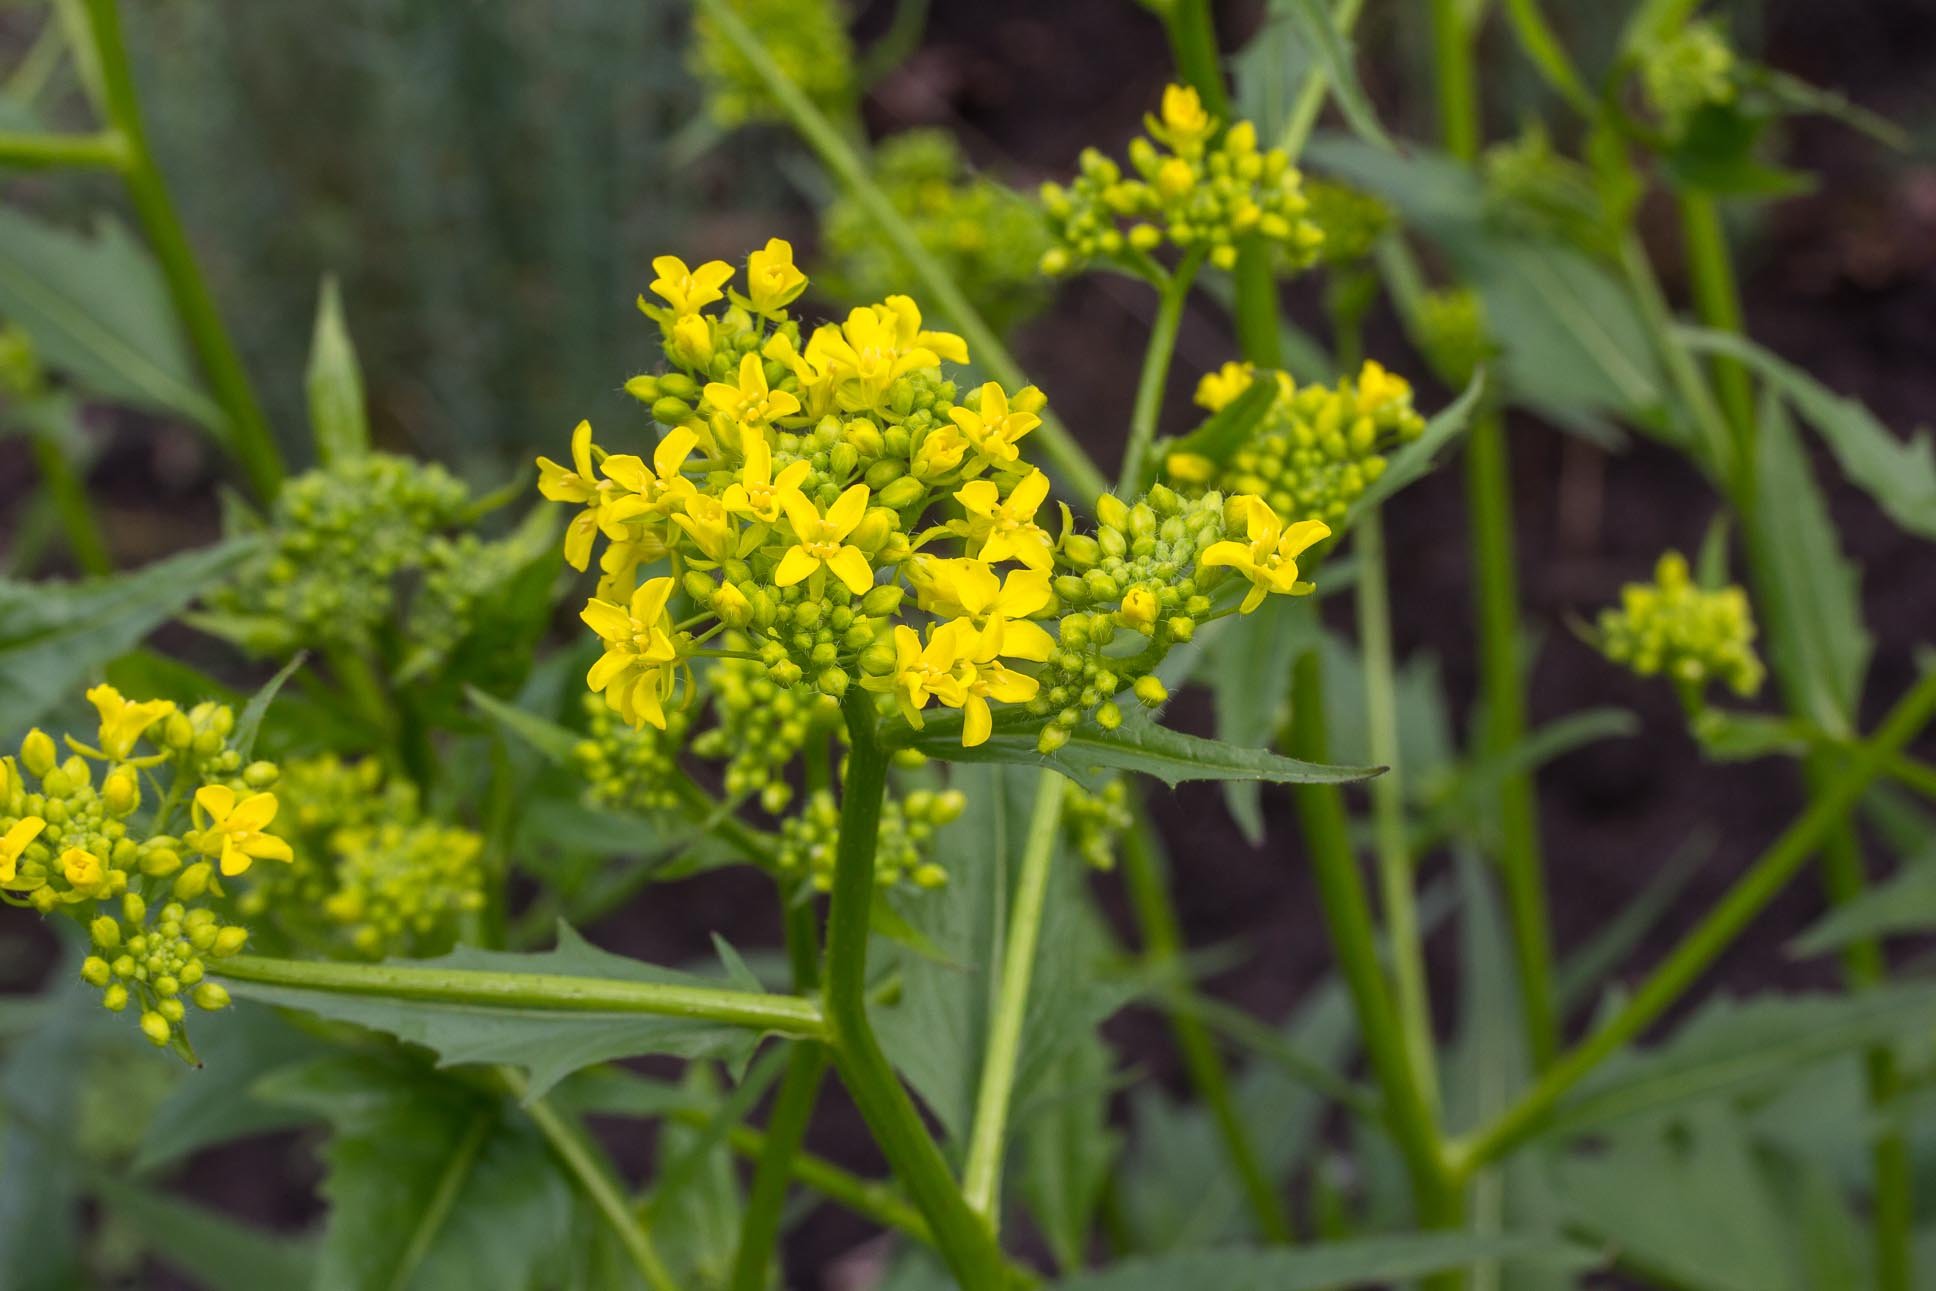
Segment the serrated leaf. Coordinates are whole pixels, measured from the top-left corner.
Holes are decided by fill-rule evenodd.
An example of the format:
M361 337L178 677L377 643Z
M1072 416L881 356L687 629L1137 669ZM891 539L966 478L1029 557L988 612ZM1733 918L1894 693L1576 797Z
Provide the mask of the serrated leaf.
M287 1069L263 1083L262 1094L328 1120L335 1129L324 1153L329 1168L322 1188L332 1207L320 1247L316 1291L367 1291L370 1287L414 1291L525 1291L535 1285L568 1285L582 1234L578 1203L542 1139L505 1100L394 1058L342 1056Z
M238 566L257 545L251 540L238 540L172 557L125 574L84 581L23 583L0 579L0 730L24 730L53 706L73 696L87 677L127 650Z
M1467 427L1473 410L1483 392L1485 375L1477 371L1460 396L1430 419L1420 436L1390 454L1383 472L1351 505L1345 523L1346 528L1368 509L1376 506L1429 473L1443 449Z
M305 382L310 420L318 461L326 466L342 463L367 453L371 444L362 374L344 315L339 287L334 276L326 276L321 283Z
M1092 725L1076 728L1065 745L1046 755L1037 750L1037 739L1046 720L1011 710L996 717L993 732L986 742L966 749L960 745L961 716L950 711L929 718L923 730L904 728L890 736L891 744L957 763L1005 763L1057 770L1092 792L1100 789L1114 772L1126 771L1150 775L1171 786L1196 780L1254 780L1279 784L1312 783L1342 784L1368 779L1380 773L1381 768L1329 766L1283 757L1263 749L1248 749L1171 730L1136 712L1127 712L1119 729L1106 732Z
M1681 327L1677 332L1692 349L1722 355L1752 367L1784 397L1820 434L1848 478L1867 492L1900 527L1923 538L1936 539L1936 444L1927 433L1899 439L1859 401L1835 393L1798 368L1744 337L1708 330Z
M749 1030L706 1020L618 1012L566 1011L342 994L316 987L276 985L228 979L232 994L377 1030L436 1052L442 1065L478 1063L511 1065L528 1071L532 1100L570 1073L599 1062L648 1054L741 1062L759 1038ZM556 948L531 954L463 948L437 959L408 961L410 967L557 975L716 988L726 984L604 952L561 923Z
M219 433L227 425L223 414L204 389L195 360L183 336L164 281L152 257L117 221L102 219L92 236L67 231L10 208L0 210L0 314L29 333L42 360L100 395L156 411L181 415Z
M1523 1259L1578 1269L1596 1262L1590 1252L1552 1240L1515 1236L1488 1237L1462 1233L1383 1236L1286 1250L1233 1249L1195 1252L1126 1261L1116 1267L1057 1282L1058 1291L1175 1291L1179 1288L1214 1288L1218 1291L1325 1291L1335 1287L1387 1284L1464 1266L1480 1260Z

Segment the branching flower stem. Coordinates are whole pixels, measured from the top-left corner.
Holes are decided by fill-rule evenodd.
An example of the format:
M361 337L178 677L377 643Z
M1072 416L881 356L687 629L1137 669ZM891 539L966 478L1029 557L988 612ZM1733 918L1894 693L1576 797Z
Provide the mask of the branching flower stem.
M1184 310L1203 258L1202 251L1192 251L1158 285L1158 306L1152 325L1131 416L1117 491L1124 497L1134 497L1151 479L1147 458L1154 438Z

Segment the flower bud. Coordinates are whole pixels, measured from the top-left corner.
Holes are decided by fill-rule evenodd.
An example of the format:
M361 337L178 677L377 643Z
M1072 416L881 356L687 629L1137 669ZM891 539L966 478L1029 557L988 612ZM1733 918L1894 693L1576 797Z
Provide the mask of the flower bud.
M118 982L107 987L103 992L102 1001L104 1008L113 1012L119 1012L125 1009L129 1001L129 994L126 987Z
M101 915L92 920L89 925L90 936L94 944L104 949L112 949L118 946L121 940L119 923L109 915Z
M1157 707L1168 701L1169 693L1161 680L1152 674L1140 678L1134 683L1133 692L1136 698L1147 707Z
M215 957L226 957L240 951L247 941L248 933L244 927L230 925L222 927L215 937L211 952Z
M175 899L185 901L194 900L207 891L213 876L213 866L208 862L202 861L188 867L177 876L172 888Z
M887 484L877 495L883 506L898 510L916 504L926 492L926 486L913 476L903 475Z
M177 753L186 750L192 743L195 737L195 731L190 719L179 710L168 716L163 725L161 744Z
M141 852L138 861L138 867L142 873L151 877L165 877L174 873L180 869L182 862L179 852L172 847L158 846L149 848Z
M137 777L125 768L117 768L105 779L102 790L102 799L109 812L118 817L124 817L132 813L140 803L140 791Z
M1123 597L1119 615L1124 625L1147 635L1151 632L1160 609L1156 595L1148 587L1139 586L1130 589Z
M1044 727L1038 737L1038 752L1046 755L1054 753L1068 743L1071 734L1067 728L1058 724L1051 724Z
M89 956L84 960L80 974L83 980L98 988L105 988L111 979L111 970L108 962L97 956Z
M1098 707L1095 716L1098 725L1105 731L1113 731L1119 728L1123 720L1123 715L1118 705L1112 701L1106 701Z
M20 763L33 775L44 778L54 768L58 759L58 751L52 738L37 726L31 730L23 740L20 752Z
M158 1047L166 1046L169 1041L172 1029L167 1019L155 1012L144 1012L140 1019L140 1027L143 1033Z
M264 760L258 760L250 763L244 770L242 777L246 786L257 791L267 790L276 784L280 777L280 771L275 763Z
M215 982L204 982L193 991L192 1000L198 1008L208 1011L214 1011L226 1008L231 1002L231 997L224 987Z

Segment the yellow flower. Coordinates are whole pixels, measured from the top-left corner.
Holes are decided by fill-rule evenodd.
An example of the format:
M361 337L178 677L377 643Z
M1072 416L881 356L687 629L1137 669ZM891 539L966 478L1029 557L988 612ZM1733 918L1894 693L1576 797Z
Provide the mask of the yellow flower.
M910 462L910 473L915 479L925 482L932 481L953 471L961 464L969 445L958 426L950 425L932 427L923 437Z
M114 686L98 685L87 691L85 696L96 708L100 715L99 740L101 750L112 760L119 761L128 757L136 743L152 724L169 716L176 710L172 701L160 700L129 702Z
M1034 522L1034 515L1048 495L1048 476L1036 469L1018 483L1004 502L995 483L987 480L971 480L953 495L968 513L965 536L983 543L977 557L987 563L1012 558L1033 569L1046 571L1052 567L1053 543L1048 533Z
M790 336L780 331L771 337L762 350L764 357L780 362L794 373L804 416L813 423L836 410L836 388L839 383L839 375L825 359L825 341L817 351L812 337L808 344L809 355L803 355L796 349ZM817 338L821 332L838 332L830 327L823 326L814 333Z
M703 263L696 269L690 269L682 259L672 256L660 256L652 261L653 270L658 275L649 285L650 290L667 301L676 317L689 315L722 298L722 287L732 278L733 270L726 262L716 260Z
M920 311L912 298L905 295L890 295L877 310L892 318L898 344L905 348L917 348L931 352L953 363L964 364L969 363L969 354L965 340L958 334L922 329Z
M657 526L641 526L631 530L631 536L609 544L600 559L601 576L595 595L608 600L624 600L637 585L636 573L640 566L655 563L668 554L667 535Z
M654 451L650 467L635 454L609 455L603 463L603 472L627 493L608 502L600 513L600 528L615 541L631 536L625 526L642 517L667 515L676 504L697 490L680 472L698 443L698 436L689 426L675 426L668 431Z
M786 307L801 294L809 280L794 264L792 246L786 240L771 238L762 250L752 252L748 258L748 293L741 301L753 312L772 321L778 319Z
M1181 153L1192 153L1200 149L1214 129L1217 122L1204 107L1197 91L1191 87L1173 84L1165 88L1161 104L1161 119L1146 114L1145 123L1149 134Z
M196 844L205 854L219 855L220 870L225 877L247 872L254 860L293 861L293 853L288 842L264 832L277 814L278 802L273 793L261 792L239 800L236 792L225 785L213 784L201 787L195 795L194 804L200 814L205 812L211 822Z
M919 310L909 297L896 295L879 305L856 307L841 325L818 327L808 341L804 358L810 365L833 375L836 404L850 412L877 408L891 383L910 372L937 367L943 358L963 364L968 360L965 342L956 334L922 330Z
M1254 379L1254 364L1230 361L1223 364L1217 371L1204 374L1199 381L1193 398L1197 404L1212 412L1220 411L1248 388Z
M710 363L714 353L713 329L707 318L696 313L681 318L673 325L670 335L671 348L690 367L704 367Z
M605 652L586 674L589 689L605 694L607 704L635 729L646 722L661 730L666 729L665 704L673 692L680 656L665 609L676 584L670 576L650 579L635 590L627 607L597 598L589 600L580 617L605 643Z
M1006 638L1015 626L995 616L978 632L967 620L954 620L936 632L937 637L951 633L958 638L955 648L958 657L957 674L962 684L963 748L984 744L992 732L991 700L1002 703L1024 703L1034 698L1040 686L1036 678L1006 667L999 656L1024 657Z
M1286 526L1263 499L1247 494L1231 499L1230 511L1243 517L1248 543L1226 540L1215 543L1204 552L1199 563L1204 567L1227 566L1241 571L1252 583L1239 612L1250 613L1272 592L1301 596L1313 590L1313 584L1299 581L1296 558L1313 545L1330 536L1331 529L1321 520L1307 519Z
M762 427L799 412L800 401L791 393L769 389L760 355L749 353L742 357L737 383L711 382L704 387L705 402L715 413L743 426Z
M737 555L737 536L729 512L719 499L706 494L695 493L685 499L685 511L671 516L672 521L687 533L705 556L714 563L723 562Z
M924 726L921 711L931 697L950 707L959 707L965 697L962 680L957 674L963 640L961 633L941 628L934 631L925 647L916 629L905 625L895 625L894 632L896 659L895 670L891 678L863 678L863 686L873 690L891 690L902 715L916 730Z
M548 500L587 507L568 525L564 547L566 558L574 568L582 571L586 568L594 541L600 527L601 511L614 494L615 486L611 480L596 478L593 460L592 428L588 420L580 420L572 435L572 469L567 469L544 456L537 459L540 474L538 488Z
M826 567L855 595L863 594L873 585L873 572L863 552L845 541L864 517L871 490L864 484L855 484L840 495L823 516L811 502L797 490L782 496L781 503L794 530L797 543L786 551L775 573L775 583L781 587L793 586Z
M1391 404L1401 404L1409 401L1412 391L1410 384L1403 378L1392 374L1380 364L1372 360L1365 360L1356 383L1357 413L1362 416L1373 416Z
M1027 620L1046 609L1052 597L1049 572L1027 568L1011 570L1001 580L985 562L966 558L947 560L918 555L908 566L908 578L915 588L921 609L945 617L963 620L978 629L993 623L1005 623L1004 654L1042 662L1054 652L1055 639L1038 624Z
M781 501L787 494L796 493L811 470L810 462L798 460L789 464L775 477L772 470L772 454L764 433L758 427L746 427L742 434L744 460L738 479L727 486L721 500L729 513L750 517L766 524L777 523L781 513Z
M71 887L80 893L90 893L103 885L106 875L106 869L100 857L90 851L80 848L69 848L62 852L60 860L63 876Z
M38 816L27 816L14 823L0 839L0 884L11 883L15 880L18 862L25 850L46 827L46 822Z
M980 456L999 466L1015 462L1021 457L1017 442L1042 422L1032 411L1011 410L1007 395L999 384L991 381L984 384L979 391L979 411L958 406L951 409L949 414Z

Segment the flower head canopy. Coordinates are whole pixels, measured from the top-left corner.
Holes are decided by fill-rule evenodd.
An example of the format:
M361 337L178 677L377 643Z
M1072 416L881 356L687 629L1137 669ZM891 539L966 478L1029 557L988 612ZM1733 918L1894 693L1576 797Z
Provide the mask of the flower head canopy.
M46 822L38 816L27 816L15 822L0 838L0 884L12 883L16 876L18 863L22 855L46 827Z
M1256 609L1270 593L1297 595L1308 594L1314 586L1298 579L1297 557L1310 547L1330 536L1330 527L1320 520L1303 520L1285 526L1266 502L1251 495L1232 499L1231 510L1240 512L1248 543L1225 540L1211 545L1202 556L1201 565L1234 567L1253 583L1240 607L1246 615Z
M733 270L726 262L716 260L703 263L696 269L690 269L682 259L672 256L655 257L652 264L656 277L649 285L651 291L666 301L675 317L690 315L723 297L722 287L732 278Z
M823 516L804 495L796 490L783 496L781 502L796 537L796 544L786 551L774 575L778 587L790 587L827 568L855 595L864 594L873 584L873 571L863 551L846 541L864 517L871 490L864 484L856 484L844 491Z
M634 727L646 724L666 730L665 703L673 691L680 656L666 608L676 583L671 577L660 577L641 583L627 606L594 598L588 602L580 617L605 643L605 651L588 672L587 683L591 690L604 693L609 706Z
M101 749L111 760L120 761L128 757L136 743L152 724L167 717L175 711L175 705L168 700L129 701L113 686L99 684L86 692L86 699L95 706L100 715L99 741Z
M205 853L219 856L220 871L228 877L246 872L255 860L264 859L288 862L294 859L289 843L265 832L277 813L278 801L274 794L263 792L241 798L227 785L211 784L200 787L193 802L199 813L207 815L210 824L202 831L198 845Z

